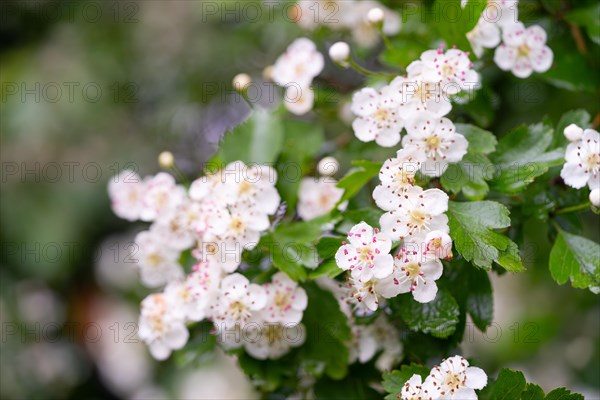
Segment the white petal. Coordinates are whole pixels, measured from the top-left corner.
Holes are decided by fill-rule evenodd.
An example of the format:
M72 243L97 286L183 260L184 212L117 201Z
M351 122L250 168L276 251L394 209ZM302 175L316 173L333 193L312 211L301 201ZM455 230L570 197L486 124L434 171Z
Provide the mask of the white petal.
M352 104L351 109L354 114L360 116L368 116L372 114L376 111L378 102L378 92L371 88L365 88L355 93L352 100Z
M378 129L375 123L368 119L361 117L357 117L353 122L352 126L356 137L360 140L364 142L369 142L375 140Z
M453 400L478 400L478 399L477 395L473 389L465 387L463 387L455 391L453 396L452 397Z
M578 165L573 163L566 163L563 167L560 174L566 184L576 189L579 189L583 187L588 183L589 175L585 173L584 169Z
M484 388L487 384L487 376L485 372L481 368L475 367L468 367L466 370L466 386L473 389L480 389Z
M165 344L161 341L153 341L149 346L149 350L151 354L155 359L160 361L165 360L168 358L171 353L171 349Z
M424 274L427 281L432 281L436 280L440 278L443 272L443 267L442 263L438 260L433 260L422 263L421 270Z
M173 349L179 349L183 347L187 342L189 337L189 333L187 329L182 326L182 327L171 330L166 333L165 338L165 342Z
M449 198L446 193L439 189L429 189L422 192L424 208L428 215L435 216L443 213L448 210L448 204Z
M235 299L240 299L247 293L248 289L249 282L247 278L242 275L238 273L234 273L224 278L221 284L221 289L224 294L225 292L228 298Z
M535 71L541 73L545 72L551 68L553 61L553 52L549 47L545 46L539 49L532 49L529 56L532 61L532 66Z
M267 302L267 295L264 288L256 284L250 284L248 288L248 296L249 308L253 310L258 310L264 308Z
M433 281L424 281L426 282L419 281L415 287L413 291L413 295L415 300L421 303L426 303L431 301L435 299L438 289L436 283Z
M375 266L373 269L373 274L376 278L380 279L384 278L388 276L392 273L393 269L393 258L391 254L382 254L375 256L373 262Z
M502 44L496 48L494 56L494 61L499 68L503 70L507 71L512 69L516 62L517 54L517 50L513 47Z

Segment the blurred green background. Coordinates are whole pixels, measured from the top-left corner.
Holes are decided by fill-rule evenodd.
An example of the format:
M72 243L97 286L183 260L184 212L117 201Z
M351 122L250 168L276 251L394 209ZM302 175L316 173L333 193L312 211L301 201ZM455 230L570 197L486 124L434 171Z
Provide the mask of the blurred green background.
M126 223L112 214L105 186L112 175L125 168L135 168L142 176L159 171L155 156L164 149L172 150L185 173L194 178L215 149L221 133L241 119L248 108L232 93L231 78L244 71L260 81L263 67L273 62L293 39L306 34L285 16L285 2L275 5L273 17L257 16L247 5L261 2L162 1L3 1L0 7L1 139L2 180L1 201L0 319L2 324L0 391L2 398L224 398L249 398L254 394L229 357L211 353L199 360L173 359L160 365L151 360L143 345L134 336L139 300L151 291L140 286L133 265L127 262L128 244L143 226ZM467 356L476 355L490 375L503 366L524 369L529 379L547 389L563 385L586 394L591 399L600 398L600 302L590 292L559 286L551 279L546 263L550 248L544 223L532 221L526 225L528 249L525 259L529 271L522 275L494 277L496 323L484 334L470 327L462 351ZM500 135L521 122L538 122L545 114L555 121L567 110L584 108L593 116L599 112L597 71L575 59L568 66L581 82L575 92L560 79L533 77L525 82L500 71L484 58L481 73L492 83L485 91L487 108L480 103L458 109L458 119L471 120ZM325 119L329 153L353 138L351 128L337 118L337 112L364 80L356 73L340 70L329 63L316 84L323 90L334 88L343 94L319 105L318 115ZM527 1L526 25L540 19L551 35L550 45L557 54L569 54L577 48L567 25L556 20L562 1ZM323 53L336 40L349 38L348 33L320 30L310 33ZM338 157L346 168L354 153L366 158L379 151L376 147L355 142ZM377 48L354 50L366 64L378 69ZM597 219L585 225L585 214L580 218L588 237L599 240ZM402 32L419 35L419 25L407 20ZM589 46L589 58L600 64L597 46ZM387 6L397 7L401 2L386 1Z

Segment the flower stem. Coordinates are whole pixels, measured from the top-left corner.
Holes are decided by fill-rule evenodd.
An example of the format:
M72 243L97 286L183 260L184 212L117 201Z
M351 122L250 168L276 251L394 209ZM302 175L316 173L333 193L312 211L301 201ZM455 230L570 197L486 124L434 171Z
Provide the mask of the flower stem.
M558 215L582 210L587 209L591 206L590 202L585 203L560 209L554 212L555 215Z
M372 76L376 75L388 77L394 77L395 75L383 72L372 71L365 68L361 66L353 60L351 59L349 60L348 61L349 65L357 71L367 76Z

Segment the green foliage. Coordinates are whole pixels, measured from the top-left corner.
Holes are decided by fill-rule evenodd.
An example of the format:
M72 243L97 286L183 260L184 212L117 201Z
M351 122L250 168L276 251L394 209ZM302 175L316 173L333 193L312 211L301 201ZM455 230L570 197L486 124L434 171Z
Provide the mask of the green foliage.
M360 161L353 161L352 164L356 167L352 169L338 182L337 187L345 190L344 194L338 203L338 205L351 198L357 193L372 179L377 176L382 165L382 163L362 160Z
M434 300L428 303L420 303L415 301L410 294L406 294L392 300L396 303L401 317L408 326L412 330L430 334L437 338L446 338L450 336L455 332L459 319L459 308L457 303L453 296L448 292L444 290L439 290Z
M573 10L569 12L565 15L565 19L570 22L585 29L590 39L596 44L600 45L600 4L596 3L591 5Z
M558 388L553 390L544 396L544 392L538 385L527 383L522 372L508 369L502 369L499 374L497 379L492 385L491 389L486 390L490 393L489 397L485 396L482 400L512 400L516 399L525 400L583 400L583 396L579 394L573 393L564 388Z
M560 230L550 254L550 271L553 278L558 284L563 284L570 280L573 287L580 288L588 288L597 294L600 290L600 245L588 239Z
M433 6L432 15L434 19L435 26L448 47L455 46L466 51L472 49L466 37L466 33L470 31L474 28L478 21L487 3L475 0L469 0L463 9L461 5L461 0L436 0Z
M421 365L415 364L408 365L402 365L400 369L383 373L383 384L384 390L390 394L385 397L386 400L397 400L396 394L400 393L405 383L415 374L417 374L421 376L423 380L426 378L430 371L429 369Z
M507 270L513 272L520 272L524 270L516 245L507 237L494 230L506 228L510 225L509 211L506 207L498 203L490 201L479 201L462 203L454 202L449 202L448 213L450 232L457 250L465 259L482 268L491 269L492 262L496 262Z

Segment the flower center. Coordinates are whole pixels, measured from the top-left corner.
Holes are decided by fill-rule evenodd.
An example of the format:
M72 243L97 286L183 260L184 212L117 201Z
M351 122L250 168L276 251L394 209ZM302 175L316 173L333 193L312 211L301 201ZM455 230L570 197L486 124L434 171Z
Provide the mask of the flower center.
M395 180L402 186L410 186L414 185L414 174L403 170L399 170L395 175Z
M454 75L454 71L453 67L448 64L444 64L441 69L441 73L444 78L446 78L449 76Z
M162 262L163 260L159 253L152 253L147 257L147 261L150 266L155 267L159 266Z
M426 139L425 143L427 147L428 151L436 151L440 145L441 144L441 140L438 136L434 135Z
M246 181L242 181L239 186L239 193L241 194L245 194L249 192L252 188L252 184Z
M373 118L380 123L382 123L386 122L389 118L389 114L390 114L388 110L383 108L380 108L373 114Z
M530 47L525 44L522 45L517 48L518 53L518 57L526 57L528 56L530 52Z
M230 304L228 312L228 316L234 321L238 321L249 316L249 313L247 307L242 303L238 301L235 301Z
M600 153L593 153L588 156L588 157L586 161L587 170L595 175L599 173L600 167Z
M427 222L427 214L423 211L419 209L415 209L410 212L411 224L412 225L416 228L421 229L426 226Z
M463 386L463 380L461 374L455 374L451 372L446 373L446 378L444 382L445 386L449 388L452 393L457 390L461 387Z
M364 264L371 264L374 257L373 252L369 247L363 247L359 252L359 261Z
M281 342L284 338L283 331L283 327L280 325L269 325L267 328L267 337L269 344L273 345L274 343Z
M289 297L286 293L282 292L277 292L274 299L274 303L276 307L280 309L285 310L289 308Z
M413 262L403 267L403 269L409 279L414 280L421 274L421 267L419 263Z
M241 219L237 218L233 218L230 224L230 226L235 232L239 234L243 232L245 227L244 223Z

